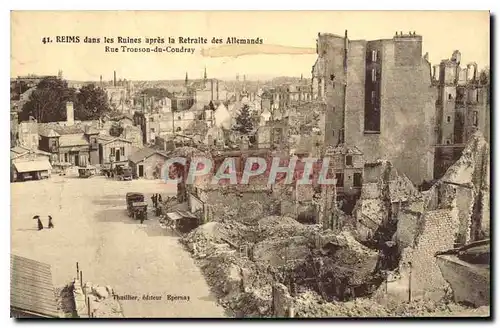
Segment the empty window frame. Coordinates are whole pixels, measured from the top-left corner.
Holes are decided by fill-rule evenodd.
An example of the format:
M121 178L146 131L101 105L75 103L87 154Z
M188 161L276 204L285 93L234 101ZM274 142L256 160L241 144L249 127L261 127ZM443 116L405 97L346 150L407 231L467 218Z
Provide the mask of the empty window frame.
M347 155L345 158L345 165L348 166L352 166L353 164L353 157L351 155Z

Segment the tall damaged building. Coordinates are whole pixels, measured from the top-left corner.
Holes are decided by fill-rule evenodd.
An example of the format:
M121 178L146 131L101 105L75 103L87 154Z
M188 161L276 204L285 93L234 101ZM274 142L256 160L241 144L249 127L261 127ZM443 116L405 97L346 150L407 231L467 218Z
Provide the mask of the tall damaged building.
M436 123L434 136L436 144L434 177L437 179L441 178L448 168L458 159L466 144L476 131L480 131L488 143L490 138L490 83L487 71L479 72L476 63L461 64L461 54L457 49L449 59L442 60L440 64L433 67L433 84L437 90L438 98L436 104Z
M313 99L326 104L325 145L335 146L340 143L356 146L361 150L367 163L374 163L380 159L389 160L400 171L409 177L414 184L433 179L434 148L432 139L435 119L435 105L436 95L431 83L431 65L426 57L422 57L422 37L413 32L407 34L397 33L393 38L369 41L348 39L347 30L344 36L322 33L318 34L317 45L318 58L312 69Z

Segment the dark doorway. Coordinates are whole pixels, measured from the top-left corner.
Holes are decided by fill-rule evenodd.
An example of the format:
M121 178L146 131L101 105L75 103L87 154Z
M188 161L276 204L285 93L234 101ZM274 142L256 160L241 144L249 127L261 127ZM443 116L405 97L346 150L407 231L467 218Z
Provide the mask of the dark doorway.
M360 173L354 173L353 182L353 186L356 187L362 187L362 174Z
M116 149L115 152L115 161L118 162L120 161L120 149Z
M74 154L74 165L76 166L80 166L79 156L78 152L77 154Z
M144 175L144 167L142 164L138 166L138 175L139 177L143 177Z

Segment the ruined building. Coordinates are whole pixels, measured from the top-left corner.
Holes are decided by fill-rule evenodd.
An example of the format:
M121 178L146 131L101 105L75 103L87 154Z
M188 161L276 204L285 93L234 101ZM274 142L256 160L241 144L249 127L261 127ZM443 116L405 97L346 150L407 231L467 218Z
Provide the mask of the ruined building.
M439 179L453 163L458 159L466 144L478 129L489 143L490 125L490 83L481 79L476 62L461 67L461 55L459 51L454 51L450 59L442 60L440 64L433 67L433 84L437 90L436 113L436 123L434 136L436 145L434 178Z
M313 67L312 74L313 99L326 105L325 147L344 143L359 148L367 163L373 163L380 159L390 160L398 170L405 174L416 184L432 179L433 173L434 150L432 137L435 115L435 93L431 84L431 66L427 59L422 57L422 37L413 33L405 34L397 32L394 38L369 41L363 40L349 40L346 30L345 36L330 34L318 34L317 45L318 58Z

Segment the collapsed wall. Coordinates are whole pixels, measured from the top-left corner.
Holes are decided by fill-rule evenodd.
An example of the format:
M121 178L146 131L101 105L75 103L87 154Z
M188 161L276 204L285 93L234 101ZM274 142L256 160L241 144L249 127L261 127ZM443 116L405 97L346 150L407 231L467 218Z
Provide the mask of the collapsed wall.
M397 277L388 282L386 290L382 294L389 295L393 298L405 300L410 297L438 299L444 296L449 287L447 283L442 276L434 256L436 252L454 248L460 245L489 236L489 147L482 136L477 132L469 142L458 161L450 167L444 176L439 180L427 191L423 193L423 205L405 209L398 217L397 229L393 239L398 246L401 256Z
M361 196L356 204L354 212L357 236L362 242L369 242L376 238L378 242L390 240L395 228L395 221L398 217L399 213L421 199L421 195L409 179L409 178L397 171L389 161L380 161L371 165L366 168L366 180L363 184Z

